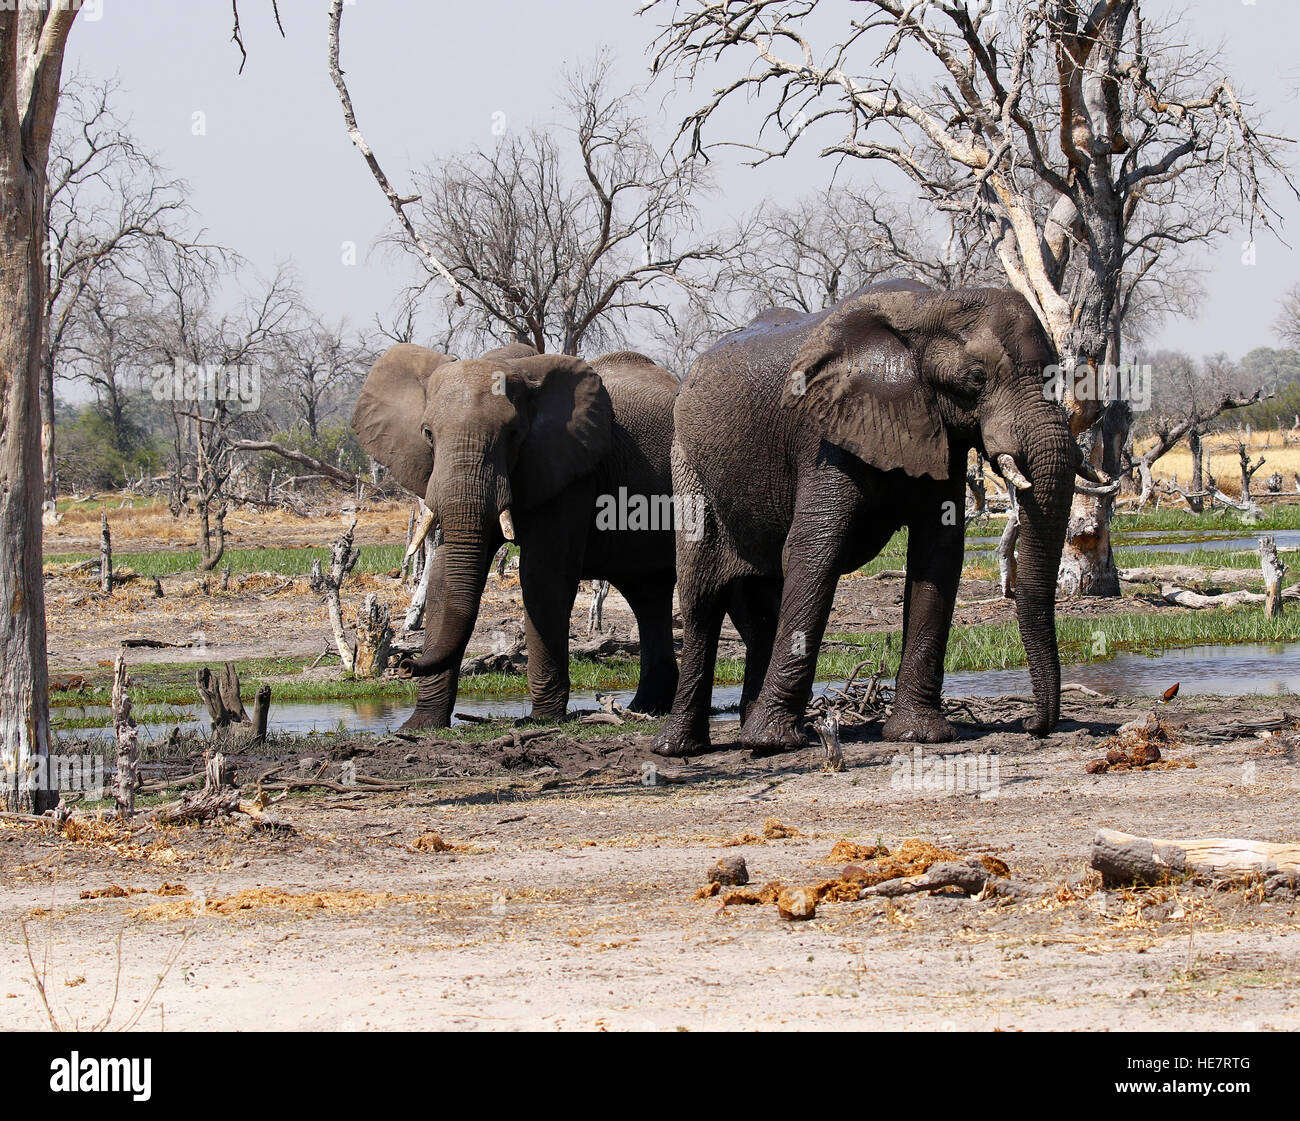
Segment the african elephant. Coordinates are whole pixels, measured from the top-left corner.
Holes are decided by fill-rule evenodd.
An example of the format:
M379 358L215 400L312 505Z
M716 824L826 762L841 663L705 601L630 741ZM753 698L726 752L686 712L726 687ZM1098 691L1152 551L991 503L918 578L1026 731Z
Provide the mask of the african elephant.
M698 358L677 398L672 462L676 494L704 496L704 526L698 541L678 534L678 591L684 626L680 683L659 751L670 756L709 748L708 718L719 628L728 612L747 645L740 741L760 755L793 750L808 743L800 730L838 577L872 559L903 525L909 528L902 648L893 713L882 730L885 740L948 741L955 733L940 711L944 657L964 553L964 484L968 451L977 446L1018 491L1021 527L1016 589L1018 622L1031 673L1035 705L1025 730L1040 737L1055 728L1059 713L1060 674L1054 622L1056 580L1076 473L1099 477L1082 463L1063 409L1043 390L1047 368L1057 356L1027 301L1013 291L989 288L936 292L907 280L865 287L818 314L767 311Z
M624 487L629 495L671 495L669 452L677 379L642 355L622 351L588 363L574 357L538 353L526 344L514 344L467 362L412 344L397 344L379 356L363 387L351 421L362 446L407 489L423 497L429 512L419 529L421 537L440 524L444 540L428 567L424 648L420 657L403 660L401 671L420 678L417 705L405 728L444 727L450 723L463 655L474 629L490 563L503 541L518 542L533 719L552 722L564 718L569 694L569 618L581 579L606 579L623 594L636 616L642 649L639 685L631 708L648 713L667 712L678 679L670 625L675 574L672 524L627 527L597 515Z

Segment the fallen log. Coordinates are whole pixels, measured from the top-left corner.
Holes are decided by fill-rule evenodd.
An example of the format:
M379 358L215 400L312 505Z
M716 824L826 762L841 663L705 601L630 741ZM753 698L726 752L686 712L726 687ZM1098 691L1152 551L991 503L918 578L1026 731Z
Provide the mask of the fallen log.
M1103 828L1098 831L1092 843L1091 866L1101 873L1106 884L1158 884L1189 875L1206 875L1217 878L1235 879L1264 877L1282 873L1300 873L1300 844L1278 844L1244 839L1214 838L1175 840L1139 836Z

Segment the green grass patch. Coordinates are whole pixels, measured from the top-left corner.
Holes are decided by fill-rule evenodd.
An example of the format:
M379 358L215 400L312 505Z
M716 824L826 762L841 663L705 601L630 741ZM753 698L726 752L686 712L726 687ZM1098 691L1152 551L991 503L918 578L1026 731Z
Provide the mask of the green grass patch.
M1056 627L1062 664L1103 660L1121 651L1156 655L1168 648L1300 641L1300 612L1291 612L1277 619L1269 619L1256 607L1177 614L1117 614L1088 619L1058 618ZM993 669L1024 665L1026 661L1015 620L953 629L945 660L945 671ZM834 634L836 640L854 643L862 651L834 651L819 658L818 678L846 677L856 662L867 657L883 660L889 672L897 670L899 633L895 632Z
M1171 508L1149 510L1139 514L1128 513L1116 514L1111 523L1112 532L1148 530L1174 530L1241 531L1247 535L1255 532L1282 529L1300 529L1300 504L1267 503L1262 506L1263 514L1254 524L1245 524L1239 512L1221 508L1198 515L1189 511Z

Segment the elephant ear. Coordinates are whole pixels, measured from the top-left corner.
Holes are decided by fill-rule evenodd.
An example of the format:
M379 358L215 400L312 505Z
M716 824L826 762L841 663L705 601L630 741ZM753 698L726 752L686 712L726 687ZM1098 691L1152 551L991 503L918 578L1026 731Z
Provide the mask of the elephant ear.
M363 386L353 413L351 424L363 449L374 459L385 466L400 484L415 495L423 497L433 466L433 453L422 431L426 382L437 368L456 359L451 356L411 344L397 344L385 351L373 365Z
M611 448L612 404L598 373L579 358L561 355L540 355L511 361L510 368L523 383L533 412L530 427L522 443L511 481L514 497L520 508L527 509L549 500L580 476L592 471Z
M909 334L919 328L923 301L914 293L895 292L869 294L848 301L814 329L793 361L783 394L783 406L801 411L826 439L882 471L901 469L910 475L946 479L950 470L948 441L933 389L922 379L920 357L909 343Z

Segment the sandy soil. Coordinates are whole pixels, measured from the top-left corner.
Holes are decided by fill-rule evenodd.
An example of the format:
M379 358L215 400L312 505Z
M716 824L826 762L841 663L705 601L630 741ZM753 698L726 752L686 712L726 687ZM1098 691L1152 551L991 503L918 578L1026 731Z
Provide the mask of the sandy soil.
M1295 899L1260 900L1260 888L1195 886L1104 892L1087 868L1089 840L1100 825L1159 836L1231 835L1298 841L1296 736L1198 741L1196 728L1279 711L1262 700L1181 699L1161 710L1184 742L1165 757L1191 766L1088 776L1083 767L1119 723L1148 711L1145 703L1105 704L1068 697L1062 731L1040 744L1002 724L968 729L958 751L992 753L1000 769L996 797L907 789L896 783L895 746L879 743L875 724L846 747L846 771L823 775L817 751L757 762L735 749L688 761L657 761L636 725L595 740L552 736L498 749L403 737L319 739L283 759L292 775L307 750L334 775L349 762L363 773L437 780L399 793L291 795L267 810L292 824L292 836L213 825L70 840L41 825L0 822L0 1021L18 1029L44 1026L20 921L61 1023L102 1018L120 981L115 1024L140 1011L142 1028L505 1028L646 1030L835 1028L1203 1030L1300 1028L1300 932ZM908 837L1003 859L1024 891L1010 900L939 897L823 903L809 922L782 921L773 905L721 905L718 898L693 899L718 856L743 854L754 883L812 884L838 873L827 857L836 840L896 846ZM240 759L241 781L257 777L269 761ZM796 835L763 840L764 824L775 818ZM151 1001L147 994L160 971L167 977ZM433 852L432 831L452 849Z

